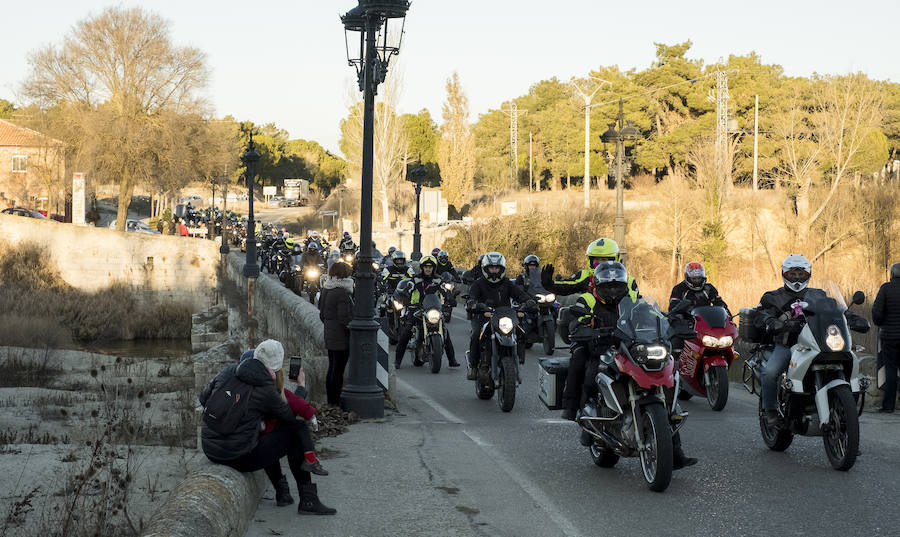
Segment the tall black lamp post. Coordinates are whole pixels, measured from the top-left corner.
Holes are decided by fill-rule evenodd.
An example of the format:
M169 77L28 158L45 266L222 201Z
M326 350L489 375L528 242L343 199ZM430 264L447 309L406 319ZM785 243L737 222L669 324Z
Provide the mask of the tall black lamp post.
M248 280L248 305L249 331L249 342L251 346L255 344L253 300L255 281L260 272L257 259L253 203L254 199L253 192L257 164L261 157L255 150L251 132L247 151L240 157L246 168L245 176L248 193L248 215L246 249L246 259L243 269L243 274Z
M633 158L633 151L635 143L642 135L630 120L626 123L624 119L623 102L620 98L618 114L615 122L609 124L608 130L601 135L601 139L605 146L609 144L615 144L615 156L607 149L608 161L615 172L616 186L616 213L614 223L614 240L619 244L620 254L623 258L627 251L625 243L624 196L624 179L626 164L630 169ZM619 131L615 130L618 125Z
M363 138L362 159L360 225L360 249L354 307L354 318L349 325L351 333L348 383L344 385L341 397L341 407L345 410L354 411L362 418L378 418L384 416L384 395L376 380L377 333L379 325L374 319L375 308L372 231L374 108L378 85L384 80L391 57L399 52L405 17L411 3L407 0L359 0L359 4L340 17L345 29L348 61L357 71L359 87L364 94Z
M416 201L416 208L414 224L413 246L413 250L410 257L411 260L416 261L420 260L422 256L421 247L421 237L420 204L422 185L424 179L427 175L427 170L425 166L420 164L414 164L408 175L412 177L415 183Z

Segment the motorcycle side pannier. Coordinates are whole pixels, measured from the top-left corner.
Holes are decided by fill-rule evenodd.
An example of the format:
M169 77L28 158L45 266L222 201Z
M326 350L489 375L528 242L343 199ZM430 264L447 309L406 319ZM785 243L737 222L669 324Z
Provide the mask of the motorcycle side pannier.
M569 357L563 357L557 358L553 357L545 357L539 359L540 367L538 382L539 386L539 397L549 410L557 410L562 408L562 396L569 365Z
M761 343L765 337L764 330L759 329L754 323L759 312L754 308L740 308L739 338L748 343Z

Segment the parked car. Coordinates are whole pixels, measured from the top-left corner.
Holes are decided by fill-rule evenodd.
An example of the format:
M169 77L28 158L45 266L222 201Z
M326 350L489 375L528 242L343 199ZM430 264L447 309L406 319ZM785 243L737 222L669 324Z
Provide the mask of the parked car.
M126 222L126 231L133 232L152 234L160 234L160 232L151 228L143 222L138 220L128 219ZM109 229L115 229L116 225L116 220L113 220L109 225Z
M186 204L190 203L195 206L199 203L203 203L203 198L199 196L195 195L191 195L183 198L178 202L182 204Z
M44 215L37 211L30 210L20 207L9 208L3 209L0 213L5 214L28 217L37 219L41 219L45 220L47 219Z

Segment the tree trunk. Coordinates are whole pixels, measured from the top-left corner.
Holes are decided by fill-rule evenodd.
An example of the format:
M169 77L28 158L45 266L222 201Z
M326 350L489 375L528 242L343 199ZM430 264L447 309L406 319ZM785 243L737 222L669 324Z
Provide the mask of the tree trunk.
M801 187L797 192L796 197L796 204L798 223L798 246L805 248L809 230L809 202L809 189L805 187Z
M134 189L133 185L126 171L123 175L119 190L117 211L116 230L121 231L125 231L126 222L129 208Z
M386 228L390 229L389 210L389 206L387 192L385 191L382 197L382 202L383 222Z

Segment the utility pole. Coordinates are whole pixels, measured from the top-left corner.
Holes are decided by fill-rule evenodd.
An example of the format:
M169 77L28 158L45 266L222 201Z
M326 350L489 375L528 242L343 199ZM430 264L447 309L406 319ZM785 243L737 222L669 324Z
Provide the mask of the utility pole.
M752 186L755 193L758 189L758 95L755 96L754 119L754 141Z
M510 188L515 189L517 185L517 120L519 112L525 113L529 110L519 110L516 103L512 102L509 109L502 110L510 117Z
M727 71L718 71L716 74L716 92L715 96L716 108L716 130L715 153L716 172L720 175L720 180L724 180L725 168L725 162L727 150L728 87L727 76Z
M573 79L571 83L576 92L584 102L585 128L584 150L585 154L584 165L584 208L590 208L590 121L590 105L594 96L603 84L611 84L610 82L594 77L590 77L582 86L577 80ZM589 86L594 84L593 80L599 82L589 93Z

